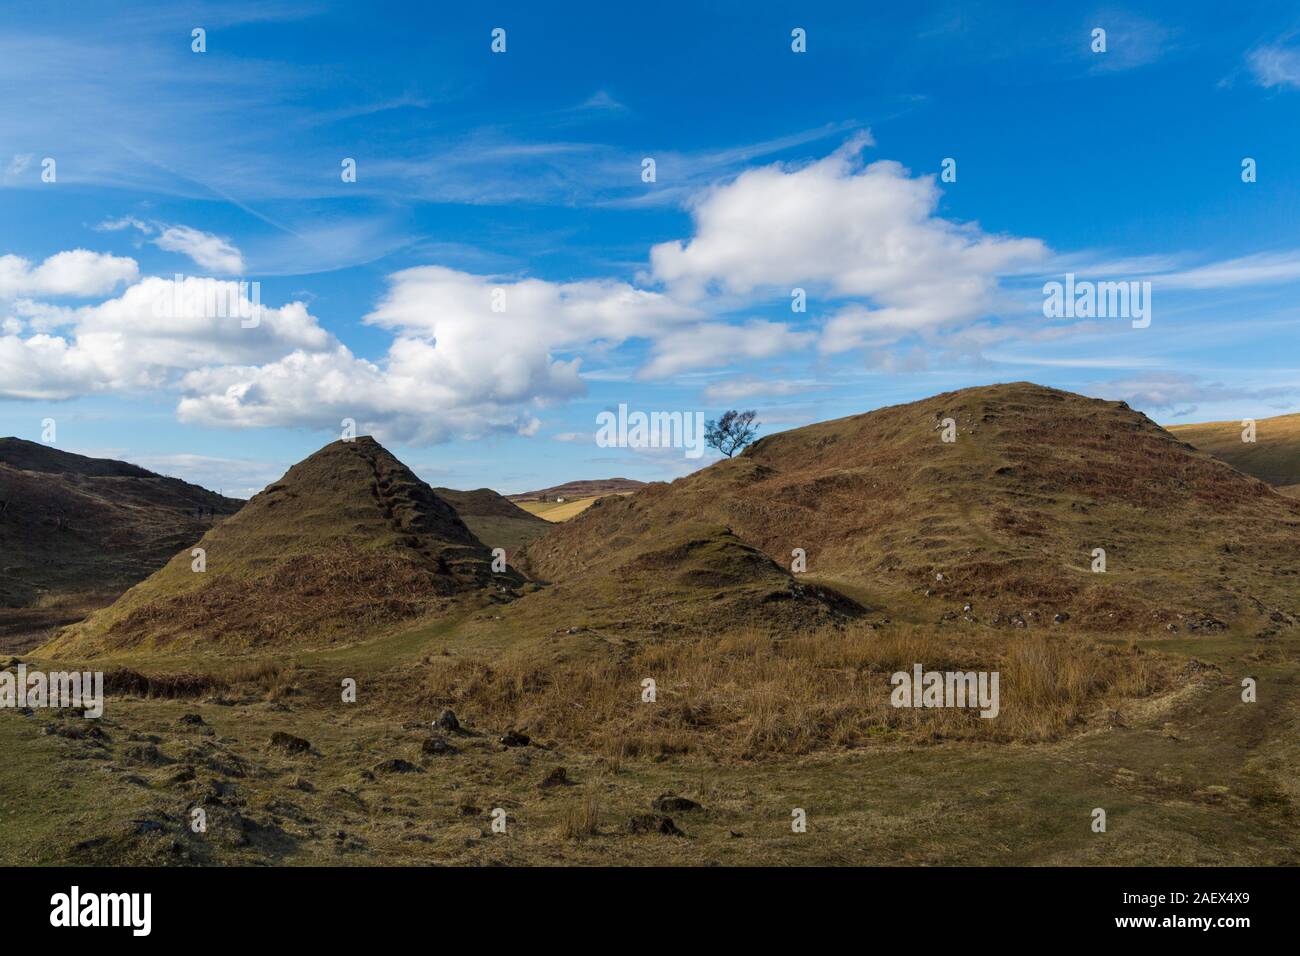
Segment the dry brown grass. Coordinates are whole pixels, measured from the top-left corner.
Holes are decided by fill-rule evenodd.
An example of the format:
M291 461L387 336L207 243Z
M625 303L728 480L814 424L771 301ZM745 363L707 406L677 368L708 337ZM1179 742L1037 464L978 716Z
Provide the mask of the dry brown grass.
M508 656L492 664L470 661L433 665L427 673L422 702L452 707L491 722L527 727L534 734L574 742L613 758L690 752L749 759L772 754L799 754L827 748L862 746L876 739L918 744L946 739L1043 742L1060 736L1108 701L1146 695L1173 684L1169 667L1158 657L1137 650L1108 647L1075 638L978 631L944 633L904 626L875 631L865 625L826 629L783 640L755 631L737 631L714 640L644 644L619 660L553 663ZM1001 715L983 720L974 709L892 707L889 677L918 663L926 670L1000 671ZM657 699L653 704L641 702L641 681L648 676L656 681Z
M600 818L599 805L595 794L589 793L567 805L561 814L559 828L562 836L567 839L577 839L598 834Z

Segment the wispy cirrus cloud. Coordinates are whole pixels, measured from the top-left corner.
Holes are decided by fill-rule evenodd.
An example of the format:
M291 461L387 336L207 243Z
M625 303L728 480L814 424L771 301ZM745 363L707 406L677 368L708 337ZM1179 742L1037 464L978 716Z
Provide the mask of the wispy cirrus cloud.
M1285 88L1292 89L1300 89L1300 48L1277 43L1258 47L1247 53L1247 65L1252 77L1257 84L1267 89Z
M1265 386L1255 387L1227 385L1221 382L1207 381L1197 375L1175 372L1151 372L1125 378L1097 383L1090 388L1091 393L1110 400L1124 400L1135 406L1159 411L1188 406L1182 412L1189 415L1196 410L1195 403L1243 400L1259 401L1272 400L1300 395L1300 386Z
M101 231L120 231L129 227L149 237L148 241L162 250L176 252L186 256L203 270L219 275L234 275L244 271L244 261L242 253L226 238L185 225L172 225L156 222L148 223L130 215L118 219L105 221L95 228Z

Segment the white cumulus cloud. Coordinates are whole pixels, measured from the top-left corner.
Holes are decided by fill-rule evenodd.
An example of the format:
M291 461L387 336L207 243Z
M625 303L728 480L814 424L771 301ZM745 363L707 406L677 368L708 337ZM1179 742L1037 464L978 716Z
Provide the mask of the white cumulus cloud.
M651 274L674 293L692 301L711 294L748 296L757 292L789 294L797 286L838 299L858 300L832 317L824 331L820 347L829 352L846 351L881 333L893 335L978 318L989 309L1000 276L1046 256L1046 248L1039 240L992 236L971 225L954 222L935 215L940 195L933 176L913 177L897 162L881 161L863 166L859 156L869 141L860 136L827 158L799 168L773 165L746 172L730 183L709 191L694 206L695 231L691 240L662 243L651 249Z
M138 274L138 266L134 259L92 252L83 248L53 254L35 267L30 260L14 255L0 256L0 300L22 296L89 297L109 293L120 284L134 280Z
M177 290L171 280L149 277L129 287L120 296L92 306L61 309L28 302L25 312L31 332L0 335L0 398L63 399L85 394L159 388L173 384L179 374L208 366L272 361L298 349L325 350L335 342L298 301L279 308L262 307L258 311L238 284L188 277ZM208 290L215 287L237 306L221 316L210 311ZM242 315L259 314L257 327L245 328Z

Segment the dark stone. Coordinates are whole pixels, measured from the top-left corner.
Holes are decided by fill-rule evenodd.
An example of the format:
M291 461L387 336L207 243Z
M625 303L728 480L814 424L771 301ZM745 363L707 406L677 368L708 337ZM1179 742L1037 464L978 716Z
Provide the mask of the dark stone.
M561 766L550 771L540 784L541 788L546 789L561 786L566 786L572 784L568 778L566 768Z
M628 829L631 834L656 833L664 835L682 837L686 835L674 824L671 818L661 814L653 813L647 813L634 816L629 820Z
M449 744L443 739L439 737L425 739L422 743L422 753L434 756L442 756L455 754L458 750Z
M446 731L452 732L456 732L460 730L461 726L456 716L452 710L448 709L444 709L438 718L434 722L435 726Z
M419 767L401 758L391 758L375 765L374 770L377 773L391 774L396 773L406 773L421 772Z
M664 794L652 801L652 809L663 813L684 812L700 809L700 804L687 798L671 794Z
M201 715L192 713L183 714L179 721L180 724L188 726L204 726L205 722Z
M271 736L270 745L274 748L292 754L309 753L312 745L305 739L283 732L277 731Z
M519 747L528 746L531 742L529 736L520 732L510 729L500 738L500 743L508 747Z

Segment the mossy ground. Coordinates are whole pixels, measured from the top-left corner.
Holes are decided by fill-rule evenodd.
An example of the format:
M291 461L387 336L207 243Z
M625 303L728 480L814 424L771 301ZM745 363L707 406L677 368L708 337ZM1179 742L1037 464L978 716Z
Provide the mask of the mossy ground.
M460 620L431 623L361 645L276 657L129 657L129 666L157 674L179 669L206 672L229 686L194 699L111 697L101 728L109 740L76 738L88 722L71 715L0 713L0 863L368 865L725 864L1293 865L1300 862L1300 636L1293 632L1136 639L1137 646L1184 677L1151 694L1126 700L1098 697L1095 709L1055 739L1039 743L998 742L888 731L846 747L827 744L802 753L764 752L747 759L730 750L626 755L539 733L527 748L499 744L508 722L470 693L457 707L469 733L445 735L458 753L430 757L421 752L441 705L420 693L429 675L467 662L498 659L513 641ZM629 833L628 821L666 791L694 799L702 809L670 814L685 837ZM269 745L277 730L310 740L312 753L294 756ZM584 635L562 635L549 651L559 659L578 660ZM955 647L976 647L989 636L970 626L942 637ZM411 762L419 772L385 774L375 768L393 757ZM338 686L345 675L358 681L358 702L342 704ZM196 805L208 813L208 833L194 835L187 826ZM1241 702L1241 677L1258 680L1259 703ZM507 811L507 833L493 833L490 814L497 807ZM807 811L807 833L791 832L792 809ZM542 780L563 766L569 783L543 789ZM1092 832L1092 810L1106 809L1107 832ZM184 714L199 714L205 726L181 723ZM526 711L532 689L522 687L519 708ZM1128 649L1127 636L1107 640Z

